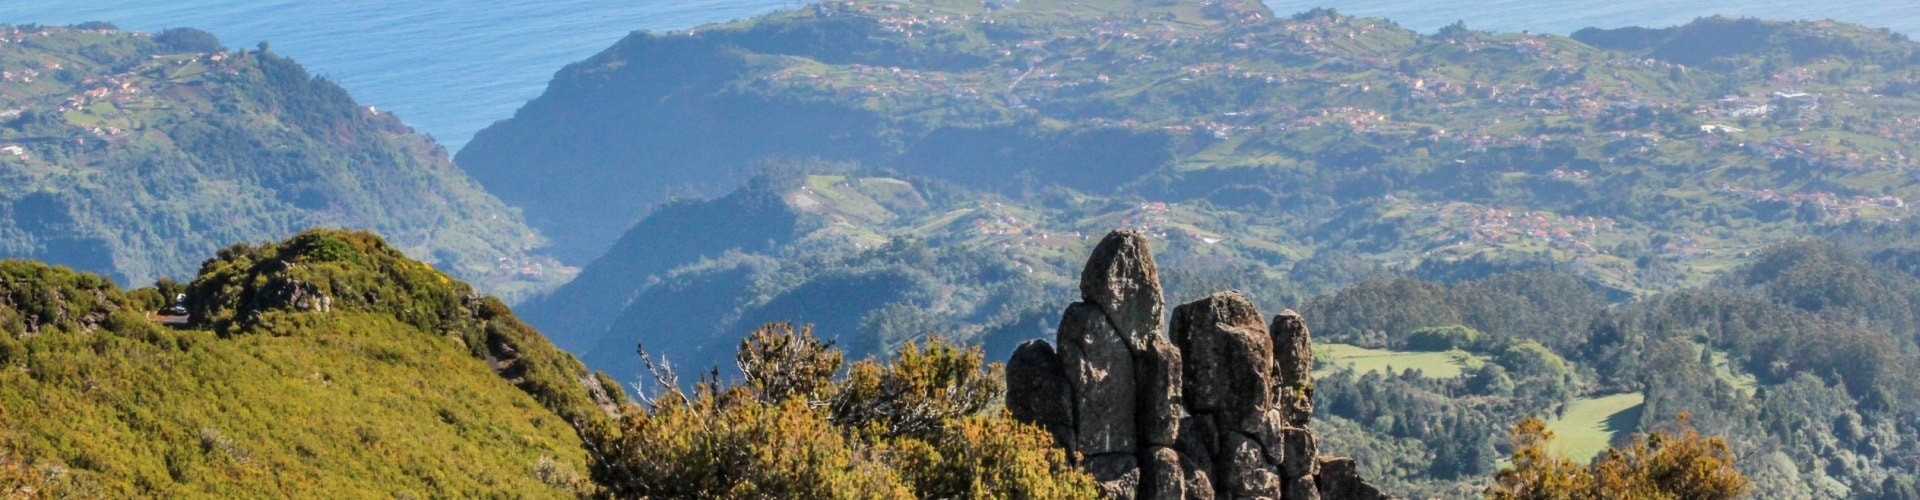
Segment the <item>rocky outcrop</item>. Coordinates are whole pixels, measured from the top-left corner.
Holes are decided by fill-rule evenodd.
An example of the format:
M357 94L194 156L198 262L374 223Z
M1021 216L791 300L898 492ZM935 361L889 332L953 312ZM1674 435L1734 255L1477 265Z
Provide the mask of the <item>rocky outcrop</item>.
M1137 232L1122 230L1108 234L1095 249L1082 274L1081 299L1065 308L1054 345L1038 339L1020 345L1007 364L1008 407L1015 418L1045 427L1099 483L1107 497L1162 499L1258 498L1294 500L1391 498L1361 479L1353 459L1318 457L1317 440L1307 428L1313 408L1311 339L1303 318L1289 309L1268 321L1244 295L1229 290L1174 307L1168 327L1162 328L1163 296L1148 240Z
M1298 427L1305 427L1309 422L1313 409L1311 375L1313 356L1310 334L1302 317L1291 309L1283 311L1274 318L1270 327L1274 349L1274 402L1285 412L1289 424Z

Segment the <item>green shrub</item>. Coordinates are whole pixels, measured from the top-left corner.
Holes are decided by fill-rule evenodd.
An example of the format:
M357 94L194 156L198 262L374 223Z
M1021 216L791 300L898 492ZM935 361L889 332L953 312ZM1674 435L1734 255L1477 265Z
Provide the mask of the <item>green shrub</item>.
M998 365L983 366L979 348L963 348L935 338L923 347L911 343L888 362L860 360L837 382L842 353L812 336L811 329L772 323L750 334L736 356L745 380L730 386L708 376L684 393L669 370L654 370L663 387L659 394L644 398L649 406L625 405L615 430L589 437L597 456L592 475L612 495L622 497L937 498L1094 498L1091 478L1071 466L1044 430L1012 420L1004 411L988 411L1001 392Z
M1443 327L1425 327L1413 331L1408 335L1407 348L1412 350L1427 351L1443 351L1455 349L1476 350L1481 346L1485 338L1484 334L1472 328L1457 324Z

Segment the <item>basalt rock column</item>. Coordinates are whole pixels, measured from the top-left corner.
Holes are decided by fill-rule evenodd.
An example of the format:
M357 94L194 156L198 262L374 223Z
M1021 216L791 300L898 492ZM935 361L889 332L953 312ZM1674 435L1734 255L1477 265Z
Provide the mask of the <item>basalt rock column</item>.
M1200 424L1200 441L1206 443L1212 464L1215 493L1239 497L1280 498L1285 487L1278 460L1285 447L1277 440L1282 437L1271 412L1272 343L1261 315L1250 301L1237 292L1222 292L1179 306L1174 310L1170 331L1184 358L1183 389L1185 407Z
M1313 356L1311 338L1304 319L1291 309L1283 311L1273 319L1270 328L1275 355L1273 400L1286 413L1288 424L1302 428L1308 424L1313 410L1311 372L1313 364Z
M1223 428L1249 433L1259 432L1264 414L1270 407L1273 354L1271 340L1260 314L1253 304L1238 292L1221 292L1175 308L1172 320L1173 340L1188 363L1184 363L1183 390L1186 409L1196 416L1209 416Z
M1081 300L1068 306L1056 334L1061 370L1069 390L1072 430L1071 449L1079 453L1108 496L1131 499L1146 490L1184 497L1183 491L1167 479L1184 475L1172 447L1177 439L1180 411L1180 356L1162 334L1161 317L1164 306L1157 268L1146 238L1136 231L1116 231L1106 236L1094 249L1081 275Z
M1352 460L1318 458L1317 441L1305 427L1312 411L1311 346L1304 320L1290 310L1267 322L1251 301L1238 292L1220 292L1174 308L1170 327L1160 327L1164 302L1148 241L1137 232L1115 231L1101 240L1082 273L1081 300L1066 307L1057 335L1057 347L1040 339L1021 344L1007 364L1008 408L1016 419L1046 427L1097 481L1106 497L1166 499L1256 498L1299 500L1325 498L1386 498L1376 489L1360 480Z
M1096 306L1081 302L1069 306L1058 328L1059 351L1066 380L1071 390L1070 402L1076 431L1075 450L1090 457L1112 453L1130 454L1138 450L1133 352Z
M1137 231L1122 230L1109 233L1095 248L1082 272L1080 286L1083 302L1095 305L1106 314L1111 323L1136 351L1148 350L1148 343L1157 338L1162 338L1161 331L1164 301L1156 265L1147 239Z

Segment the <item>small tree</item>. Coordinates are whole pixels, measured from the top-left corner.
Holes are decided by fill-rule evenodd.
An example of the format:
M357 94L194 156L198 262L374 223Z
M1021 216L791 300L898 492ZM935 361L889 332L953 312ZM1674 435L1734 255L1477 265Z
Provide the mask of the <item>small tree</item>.
M1708 500L1737 498L1749 489L1748 479L1734 468L1732 452L1723 439L1701 436L1691 427L1687 413L1676 417L1675 430L1669 433L1655 432L1636 437L1626 448L1609 449L1599 461L1588 467L1581 467L1566 459L1551 456L1546 445L1554 437L1542 421L1530 416L1515 426L1512 433L1513 451L1509 465L1497 474L1496 483L1485 492L1491 499L1669 499Z
M810 325L796 332L790 323L773 323L757 329L742 341L735 357L737 365L744 377L746 386L761 402L772 403L795 397L805 397L811 406L819 406L833 387L832 377L840 370L843 362L843 353L833 347L833 341L824 341L812 335Z

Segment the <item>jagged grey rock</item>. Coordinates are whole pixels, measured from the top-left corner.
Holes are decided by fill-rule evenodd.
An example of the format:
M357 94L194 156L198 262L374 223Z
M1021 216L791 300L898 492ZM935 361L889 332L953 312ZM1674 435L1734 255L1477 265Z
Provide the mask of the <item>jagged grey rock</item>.
M1136 400L1139 405L1137 426L1141 439L1145 443L1162 446L1172 446L1177 442L1182 411L1181 399L1182 361L1180 351L1163 337L1153 336L1147 344L1147 350L1135 353Z
M1332 499L1370 500L1390 498L1374 486L1363 481L1359 475L1357 464L1353 458L1338 457L1320 459L1320 475L1316 478L1317 486L1321 497Z
M1182 478L1185 482L1185 498L1192 499L1210 499L1215 498L1215 490L1212 471L1212 462L1206 457L1205 453L1195 454L1180 452L1176 450L1180 459L1182 470Z
M1082 271L1080 286L1083 301L1094 304L1106 312L1113 325L1136 350L1144 350L1150 338L1160 336L1164 303L1156 265L1152 257L1150 246L1145 236L1134 230L1120 230L1109 233L1095 248Z
M1266 417L1262 419L1263 428L1255 437L1259 440L1265 452L1268 462L1276 464L1282 464L1286 458L1287 448L1285 441L1287 429L1282 411L1276 409L1268 411Z
M1229 493L1235 497L1251 497L1280 498L1284 488L1283 480L1274 466L1265 460L1265 454L1256 440L1239 432L1227 431L1222 433L1221 449L1215 460L1218 490Z
M1314 407L1312 401L1312 375L1313 357L1311 336L1303 318L1293 310L1288 309L1275 316L1270 327L1275 360L1273 398L1274 404L1284 410L1288 424L1300 428L1309 424Z
M1216 424L1247 433L1260 432L1259 421L1270 406L1270 381L1272 350L1264 322L1253 304L1238 292L1220 292L1175 308L1170 330L1183 358L1183 397L1188 410L1195 413L1218 413Z
M1072 412L1071 407L1071 390L1060 359L1053 346L1044 340L1036 339L1018 345L1006 366L1007 408L1015 419L1040 425L1055 435L1056 440L1063 446L1071 445Z
M1287 500L1319 500L1321 497L1320 493L1316 486L1315 478L1311 476L1304 476L1296 478L1290 480L1287 485L1284 498Z
M1283 430L1283 441L1287 448L1281 463L1282 473L1287 477L1291 478L1311 476L1317 473L1317 441L1313 434L1306 429L1289 427Z
M1391 498L1360 479L1352 459L1319 460L1316 438L1306 428L1313 410L1311 340L1304 320L1290 309L1266 322L1251 301L1237 292L1220 292L1174 308L1169 327L1161 328L1162 294L1148 242L1136 231L1115 231L1101 241L1082 272L1081 299L1065 309L1054 346L1040 340L1021 344L1007 364L1008 408L1016 419L1045 426L1060 444L1079 454L1083 468L1093 475L1105 497L1166 499L1261 498L1297 500Z
M1304 320L1297 312L1287 309L1275 316L1269 329L1271 334L1275 360L1275 383L1280 386L1304 386L1311 383L1313 360L1311 337Z
M1194 498L1211 498L1213 479L1215 467L1213 461L1214 450L1219 448L1219 435L1209 416L1189 416L1181 420L1181 428L1175 449L1186 461L1185 471L1191 480L1197 480L1207 483L1207 495ZM1197 487L1189 492L1198 491Z
M1181 457L1175 450L1164 446L1152 446L1143 451L1140 456L1142 473L1141 498L1150 499L1180 499L1189 498L1187 476L1184 472Z
M1131 453L1137 450L1135 384L1133 351L1112 327L1098 307L1080 301L1068 307L1058 329L1059 351L1066 379L1070 388L1076 451L1090 456L1109 453Z
M1142 472L1137 459L1133 453L1111 453L1092 456L1086 460L1084 467L1095 480L1104 497L1115 499L1133 499L1139 495L1142 479Z

